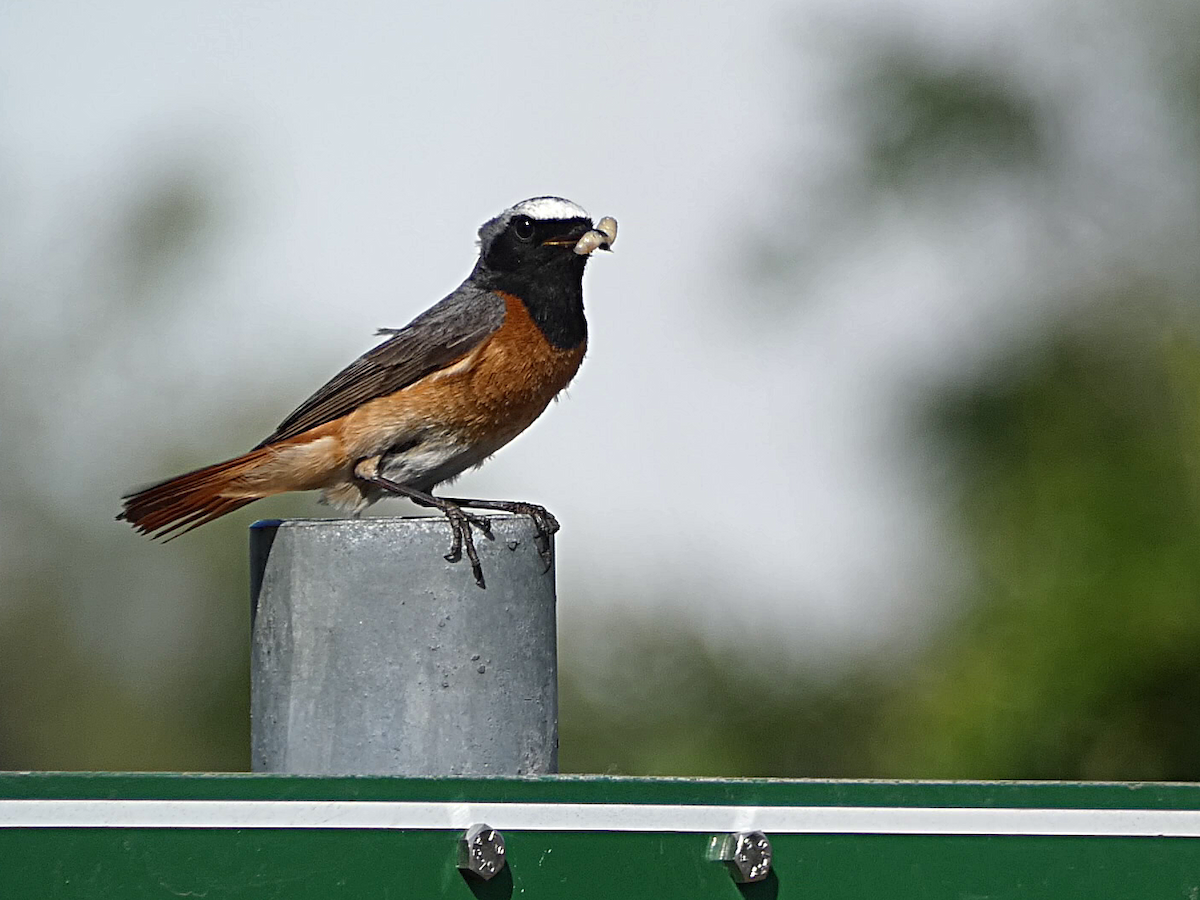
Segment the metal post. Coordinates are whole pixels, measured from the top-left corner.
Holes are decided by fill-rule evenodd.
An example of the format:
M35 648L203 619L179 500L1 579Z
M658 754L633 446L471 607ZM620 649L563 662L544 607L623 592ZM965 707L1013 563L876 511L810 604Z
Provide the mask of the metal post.
M440 517L264 521L252 525L252 769L262 772L318 774L376 774L422 776L545 774L557 770L557 675L554 573L547 572L534 544L535 530L527 516L491 516L495 541L475 537L488 589L477 588L467 562L445 562L452 532Z

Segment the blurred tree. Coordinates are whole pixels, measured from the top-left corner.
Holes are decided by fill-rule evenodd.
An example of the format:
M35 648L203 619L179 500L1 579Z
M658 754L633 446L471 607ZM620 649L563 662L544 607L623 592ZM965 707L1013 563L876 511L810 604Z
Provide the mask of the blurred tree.
M918 195L948 177L976 179L992 170L1022 170L1047 164L1046 122L1034 102L1009 77L982 67L944 70L909 52L889 54L867 70L868 77L858 88L857 113L862 120L865 173L873 191L916 188Z
M66 225L48 246L6 258L0 300L9 328L0 338L0 472L0 739L0 769L244 769L248 763L248 616L244 522L228 523L145 558L126 527L112 521L124 486L90 481L99 468L90 464L108 435L116 434L122 453L138 459L151 448L146 471L173 471L205 461L231 438L253 444L247 422L263 418L251 407L187 442L160 424L137 412L136 398L103 396L115 361L143 352L142 336L183 313L180 284L194 281L205 251L222 229L223 197L201 167L181 162L180 167L139 184L98 230L73 247ZM59 415L48 414L47 397L63 404ZM20 275L38 265L46 267L22 282ZM114 646L131 648L113 662ZM30 340L50 331L53 340Z
M1197 208L1169 214L1137 203L1096 206L1117 182L1152 188L1157 172L1094 166L1090 146L1071 146L1065 134L1070 100L1046 89L1036 99L994 60L941 62L919 42L887 30L868 39L869 51L845 66L846 117L859 124L845 153L807 189L806 214L756 236L754 258L762 275L783 289L764 296L792 306L817 276L860 255L871 221L897 205L913 227L935 223L939 255L958 252L950 222L971 236L985 229L990 189L1020 201L1032 246L1024 273L986 285L988 290L1032 291L1048 299L1040 317L1024 324L1024 336L968 371L933 384L914 411L912 430L938 481L950 486L947 513L966 575L960 594L946 597L933 630L915 651L888 653L821 671L762 672L748 651L715 651L665 622L658 631L624 634L608 671L564 682L562 758L567 769L664 774L958 778L1200 779L1200 434L1200 282ZM1200 107L1195 106L1199 9L1165 0L1140 22L1153 50L1145 63L1158 77L1142 100L1174 111L1171 128L1157 136L1194 172L1200 171ZM1097 48L1072 80L1086 84L1086 65L1106 67L1108 58ZM1195 178L1173 181L1173 190L1195 199ZM1098 243L1072 239L1087 218ZM1111 259L1098 277L1097 246Z
M959 531L973 570L966 595L947 606L938 630L912 660L896 654L840 670L767 675L735 650L713 651L680 626L618 636L620 651L603 683L564 683L562 761L568 770L660 774L960 778L1200 779L1200 521L1200 339L1193 330L1113 326L1106 330L1066 333L1003 379L961 385L937 401L928 419L938 457L952 460Z
M869 755L888 693L886 680L870 671L829 673L798 669L769 673L736 649L717 650L705 644L685 622L662 622L655 628L632 631L616 622L609 631L615 651L605 673L583 675L567 666L561 683L560 762L563 771L649 775L833 777L867 773L874 762ZM561 651L568 662L573 654L569 641Z
M1177 328L1163 335L1134 327L1064 335L1012 381L960 390L941 401L932 420L937 435L955 451L963 532L976 575L958 619L939 636L909 676L907 689L887 712L888 726L876 757L880 770L943 777L1154 779L1200 780L1200 553L1200 455L1200 342L1193 331ZM1126 309L1146 310L1136 293L1120 299Z

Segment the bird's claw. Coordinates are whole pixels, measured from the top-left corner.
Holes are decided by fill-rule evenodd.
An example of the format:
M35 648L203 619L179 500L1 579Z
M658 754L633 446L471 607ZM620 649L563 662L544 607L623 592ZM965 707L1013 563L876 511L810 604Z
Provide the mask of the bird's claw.
M490 523L485 517L469 514L453 503L445 503L440 507L451 527L453 537L450 550L444 557L448 562L457 563L462 559L464 549L470 563L475 582L482 589L486 589L486 584L471 530L472 526L476 527L490 540L494 540Z
M555 517L546 509L539 505L521 502L513 502L508 506L508 510L514 513L528 515L533 522L536 532L535 545L544 565L543 572L549 572L553 561L552 546L551 540L553 535L559 531L561 526Z

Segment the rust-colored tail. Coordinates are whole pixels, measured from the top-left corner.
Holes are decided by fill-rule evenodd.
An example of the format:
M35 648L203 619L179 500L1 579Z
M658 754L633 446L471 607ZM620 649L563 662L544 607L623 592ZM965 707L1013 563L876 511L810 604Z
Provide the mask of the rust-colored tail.
M237 481L255 469L271 451L261 447L242 456L193 471L141 489L124 497L124 508L116 519L129 521L139 532L159 538L183 528L176 537L274 492L267 490L249 496L245 486L232 491Z

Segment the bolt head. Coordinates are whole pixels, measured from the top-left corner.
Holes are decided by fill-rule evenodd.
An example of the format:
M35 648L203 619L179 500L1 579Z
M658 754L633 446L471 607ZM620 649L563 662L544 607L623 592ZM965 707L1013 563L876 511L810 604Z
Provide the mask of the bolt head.
M750 883L763 881L769 875L772 858L772 848L769 840L760 830L750 832L738 832L714 838L710 850L710 858L725 863L736 883Z
M489 880L501 871L506 863L504 840L501 833L483 823L472 825L460 838L458 844L458 859L457 866L459 870L483 880Z

